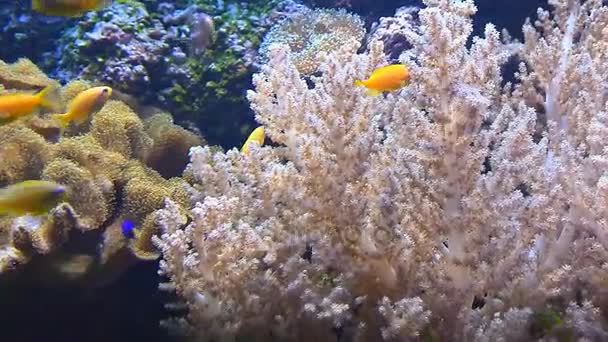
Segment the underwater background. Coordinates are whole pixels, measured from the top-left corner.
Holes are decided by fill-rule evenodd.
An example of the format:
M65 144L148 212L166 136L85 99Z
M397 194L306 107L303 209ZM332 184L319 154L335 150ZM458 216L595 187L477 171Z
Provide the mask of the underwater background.
M74 17L48 16L32 10L29 1L0 2L0 60L10 64L26 57L50 78L65 84L75 79L111 86L118 97L138 107L138 112L161 111L171 114L173 123L191 133L183 133L184 148L162 154L169 155L179 151L183 156L171 157L187 161L187 148L203 142L226 149L239 147L256 126L253 113L245 96L247 90L252 88L251 77L260 67L259 49L265 36L272 26L306 6L310 8L343 8L360 16L368 31L381 17L392 16L400 6L421 6L418 1L398 0L375 1L357 0L284 1L266 0L235 1L227 0L178 0L171 2L144 0L116 0L107 7ZM159 281L157 256L143 262L135 262L108 280L89 286L38 281L45 273L33 266L16 277L0 274L0 331L3 341L169 341L173 340L158 322L171 315L163 308L170 296L157 290ZM538 7L547 5L545 1L479 0L474 23L474 35L482 34L485 23L492 22L500 29L505 28L516 38L522 39L521 27L526 18L534 16ZM164 169L165 159L154 160L145 159L144 163L168 179L180 175L184 168ZM212 32L196 32L209 28L209 19L214 23ZM69 136L78 136L78 131L68 132ZM147 130L155 145L154 134Z

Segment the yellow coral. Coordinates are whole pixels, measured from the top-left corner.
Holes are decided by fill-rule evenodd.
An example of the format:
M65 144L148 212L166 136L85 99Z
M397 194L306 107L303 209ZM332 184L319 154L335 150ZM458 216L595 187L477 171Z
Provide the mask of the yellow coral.
M47 143L42 136L27 128L19 126L8 125L0 127L0 156L2 156L0 166L0 183L4 185L21 181L28 179L35 179L39 178L45 163L52 157L52 149Z
M62 127L56 120L51 120L37 116L30 116L22 120L23 125L29 128L35 132L40 135L46 140L50 142L56 142L60 139Z
M52 84L59 84L47 76L33 63L27 59L19 59L18 61L12 64L8 64L0 60L0 82L5 88L22 89L29 89L42 88Z
M141 173L137 176L131 179L126 185L123 191L123 213L128 217L136 221L140 222L144 219L146 215L153 211L160 209L163 205L163 200L171 194L171 190L167 181L158 175L155 177L145 176L145 169L141 167Z
M141 159L145 156L152 144L152 139L145 133L143 124L137 115L126 104L116 101L109 101L103 108L103 109L94 116L90 133L104 148L110 151L117 152L128 158Z
M103 236L102 248L100 251L100 262L103 264L110 262L113 257L117 254L122 252L126 252L125 248L128 244L128 239L122 234L122 230L121 225L124 219L123 217L119 217L110 224L105 230Z
M94 283L98 286L109 283L129 267L140 260L132 253L128 247L129 242L122 232L121 225L123 218L119 217L104 230L103 239L99 253L99 264L104 266L97 270L94 279Z
M10 245L0 248L0 274L11 271L24 264L28 262L30 258L22 252L16 248Z
M113 181L119 179L123 170L130 161L119 153L107 151L90 135L83 136L73 137L62 140L56 147L56 158L63 158L68 159L85 168L95 176L104 175L109 179Z
M33 267L41 267L55 281L85 281L97 284L109 281L138 260L156 259L159 254L149 239L158 232L152 213L162 207L165 197L187 206L189 197L180 178L164 179L179 176L187 161L188 147L204 142L199 136L175 125L168 114L155 115L144 124L131 107L120 101L110 101L91 119L90 124L67 131L60 139L61 127L49 117L35 115L0 127L0 186L28 179L52 179L68 187L66 202L53 209L47 216L36 217L0 218L0 274L26 263L35 255L50 254L44 258L36 258ZM29 61L23 60L11 65L0 62L0 91L6 88L35 89L53 82ZM78 253L60 249L73 229L83 231L96 230L104 240L89 242L78 241ZM73 81L61 89L61 101L63 105L92 85L84 81ZM122 233L121 224L126 217L138 226L136 239L128 240ZM93 258L99 251L102 257ZM151 168L157 168L162 174Z
M67 241L69 231L77 227L77 218L73 208L69 204L64 203L51 210L47 219L27 216L13 220L13 226L11 232L12 245L22 251L27 253L36 254L48 254Z
M156 260L160 255L160 253L152 243L152 236L156 235L160 233L159 227L155 221L155 212L151 212L146 217L140 227L135 239L133 239L129 245L131 252L140 259L145 260Z
M114 188L113 190L112 182L102 175L95 176L88 170L69 160L60 158L52 161L48 164L43 173L44 178L53 180L68 187L67 196L67 200L73 207L79 215L82 226L80 228L86 230L98 229L109 217L112 211Z
M145 161L146 165L158 171L163 177L168 178L180 176L184 170L189 161L188 153L190 148L194 146L198 146L203 144L203 139L198 135L174 124L171 115L161 113L153 116L145 121L146 130L154 142Z

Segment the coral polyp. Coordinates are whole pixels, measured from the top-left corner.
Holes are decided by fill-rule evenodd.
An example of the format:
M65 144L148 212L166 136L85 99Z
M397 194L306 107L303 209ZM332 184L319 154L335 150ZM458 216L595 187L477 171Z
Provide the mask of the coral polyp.
M89 266L79 269L84 273L79 275L72 272L67 279L58 274L48 277L57 281L81 281L85 279L103 282L98 275L111 278L138 260L152 260L158 257L158 251L151 245L150 238L158 231L152 218L155 211L163 206L164 197L171 198L187 206L186 196L181 194L184 182L178 178L187 164L185 158L173 156L172 152L186 154L189 147L202 144L201 136L174 125L169 114L158 114L147 121L141 118L125 103L111 99L84 124L63 131L50 114L41 113L1 126L0 151L2 162L0 166L0 182L5 185L29 179L45 179L54 181L67 187L65 202L44 217L4 218L0 227L0 274L17 271L26 266L29 259L48 260L51 270L61 262L73 262L70 251L76 247L79 255L88 255ZM33 90L54 82L27 60L21 60L15 64L0 64L0 82L6 91ZM111 234L112 227L125 217L131 218L142 232L133 242ZM92 86L88 82L74 81L59 89L64 106L80 92ZM82 234L96 237L93 243L82 245L70 238ZM114 257L124 258L124 254L132 258L116 263ZM156 166L165 174L167 179L149 166ZM59 253L65 256L61 258L50 257ZM167 157L168 165L161 162Z

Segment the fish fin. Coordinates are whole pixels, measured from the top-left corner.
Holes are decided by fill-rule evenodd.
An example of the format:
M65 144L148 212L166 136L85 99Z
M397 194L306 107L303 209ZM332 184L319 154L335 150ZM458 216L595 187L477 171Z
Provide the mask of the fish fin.
M68 113L63 113L65 114L56 114L52 116L52 117L60 123L62 127L63 128L67 127L70 121Z
M382 91L374 89L367 89L367 94L371 96L377 96L382 93Z
M50 85L40 91L37 95L39 97L41 106L49 108L53 110L60 110L59 100L55 91L56 87L54 85Z

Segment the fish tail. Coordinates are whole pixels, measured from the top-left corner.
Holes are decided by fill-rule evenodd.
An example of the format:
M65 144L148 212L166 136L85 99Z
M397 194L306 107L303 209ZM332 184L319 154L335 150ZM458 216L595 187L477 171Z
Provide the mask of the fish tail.
M50 108L53 110L57 110L61 107L60 106L56 97L55 89L55 85L49 85L40 91L37 95L40 100L40 105L44 107Z
M52 116L52 117L60 123L63 128L67 127L70 121L69 118L68 113L64 113L66 114L56 114Z
M355 79L355 85L358 86L364 86L364 84L362 80L357 79L356 81Z

